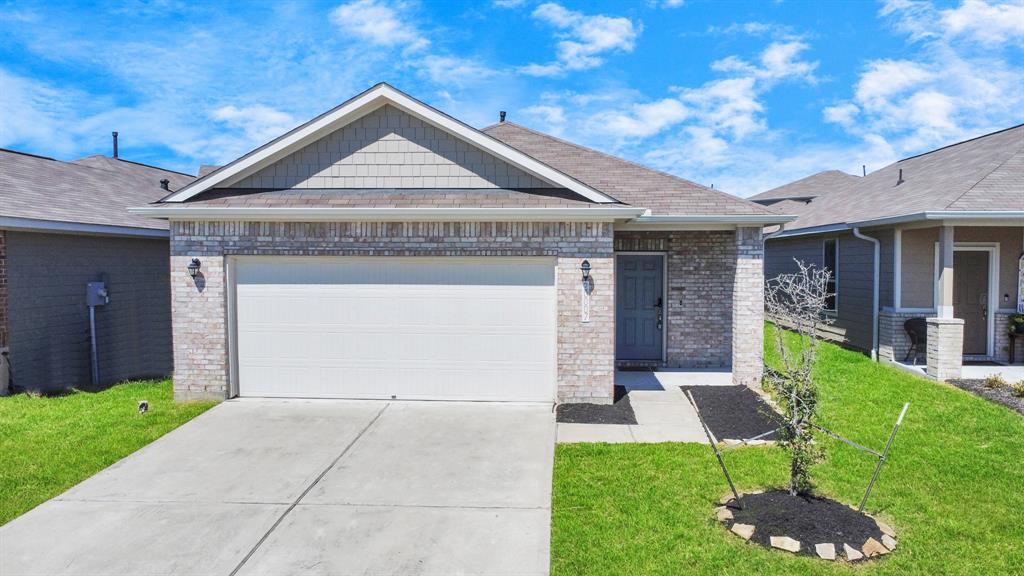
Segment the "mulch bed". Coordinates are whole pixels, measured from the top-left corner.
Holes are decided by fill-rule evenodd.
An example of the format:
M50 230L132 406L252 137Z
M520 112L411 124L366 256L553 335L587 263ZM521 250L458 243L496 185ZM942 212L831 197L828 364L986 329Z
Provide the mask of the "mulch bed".
M779 414L756 393L747 386L739 386L685 386L680 388L691 393L703 420L718 441L749 439L779 427ZM775 440L778 435L774 433L761 439L767 441Z
M564 423L633 425L637 423L626 389L621 386L615 386L614 404L597 404L583 403L561 404L557 406L556 417L557 422Z
M1024 397L1018 397L1014 395L1009 387L993 388L988 388L984 386L985 380L975 379L948 380L948 382L953 385L964 390L968 391L992 401L1003 405L1024 415Z
M735 523L754 526L754 531L749 541L771 548L771 537L788 537L799 542L800 547L796 554L818 557L817 544L833 544L836 559L846 559L844 544L856 549L857 553L852 555L850 560L859 560L859 553L866 558L872 553L872 545L864 546L871 538L877 546L884 540L895 549L895 543L891 529L886 525L887 535L873 518L841 503L827 498L815 497L791 496L787 491L778 490L742 496L743 509L736 508L735 500L728 501L727 509L733 516L723 521L726 527L731 529ZM879 555L890 552L887 547L883 550Z

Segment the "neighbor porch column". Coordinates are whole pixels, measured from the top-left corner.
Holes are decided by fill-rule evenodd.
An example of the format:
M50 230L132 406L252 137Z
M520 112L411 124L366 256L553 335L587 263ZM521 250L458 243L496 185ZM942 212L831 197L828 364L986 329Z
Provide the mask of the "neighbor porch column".
M760 388L763 371L764 277L763 263L764 253L762 230L758 227L738 227L735 235L736 265L733 283L732 312L732 365L733 383Z
M954 226L941 226L939 238L939 273L935 304L936 317L927 319L927 373L930 377L940 380L956 379L961 376L963 348L963 333L964 323L962 319L954 318L953 311L954 249Z

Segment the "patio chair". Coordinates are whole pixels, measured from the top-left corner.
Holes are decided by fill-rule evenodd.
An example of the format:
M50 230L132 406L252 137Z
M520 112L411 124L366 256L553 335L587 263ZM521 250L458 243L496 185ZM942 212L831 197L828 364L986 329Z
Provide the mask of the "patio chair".
M913 364L916 365L916 361L919 354L927 351L927 323L925 318L921 317L909 318L904 323L904 328L910 340L911 344L903 361L906 362L913 354Z

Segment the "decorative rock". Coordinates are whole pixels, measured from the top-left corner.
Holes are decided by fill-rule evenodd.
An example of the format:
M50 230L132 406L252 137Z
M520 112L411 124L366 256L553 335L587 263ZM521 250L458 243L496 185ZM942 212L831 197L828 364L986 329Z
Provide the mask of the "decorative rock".
M728 494L723 495L718 502L721 505L725 505L729 503L730 501L734 500L734 495L733 497L732 493L726 493Z
M770 539L771 546L794 553L798 553L801 547L800 542L787 536L778 537L773 535Z
M721 506L716 509L716 516L718 521L723 522L734 518L733 514L731 510L724 506Z
M868 558L881 555L888 554L890 550L873 538L868 538L862 547L863 552Z
M882 537L882 544L891 551L896 549L897 545L897 541L891 536L885 533Z
M894 530L888 525L876 519L877 526L882 533L891 537L895 538L896 535Z
M827 560L836 560L836 552L834 544L830 543L821 543L815 545L815 551L820 558Z
M733 532L745 540L749 540L753 535L755 530L755 526L747 524L737 523L731 527L731 531Z
M722 441L726 446L734 446L738 445L742 443L742 441L737 439L726 439Z
M848 544L843 543L844 551L846 559L851 562L862 559L864 556L860 551L852 547Z

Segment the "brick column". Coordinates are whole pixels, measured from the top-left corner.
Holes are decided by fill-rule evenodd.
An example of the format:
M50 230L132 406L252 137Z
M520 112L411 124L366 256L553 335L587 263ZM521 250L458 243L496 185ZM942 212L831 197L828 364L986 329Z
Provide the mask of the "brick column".
M194 254L172 255L170 263L174 365L174 398L179 401L202 399L225 399L228 393L228 366L226 320L226 299L224 257L195 252L201 261L200 274L193 280L186 269Z
M749 227L739 227L735 233L736 261L732 299L732 367L734 384L739 384L760 388L763 371L764 276L763 269L763 260L764 252L761 228Z
M927 318L927 374L931 377L941 381L959 378L961 374L961 370L963 354L963 334L964 320L956 318L936 318Z

